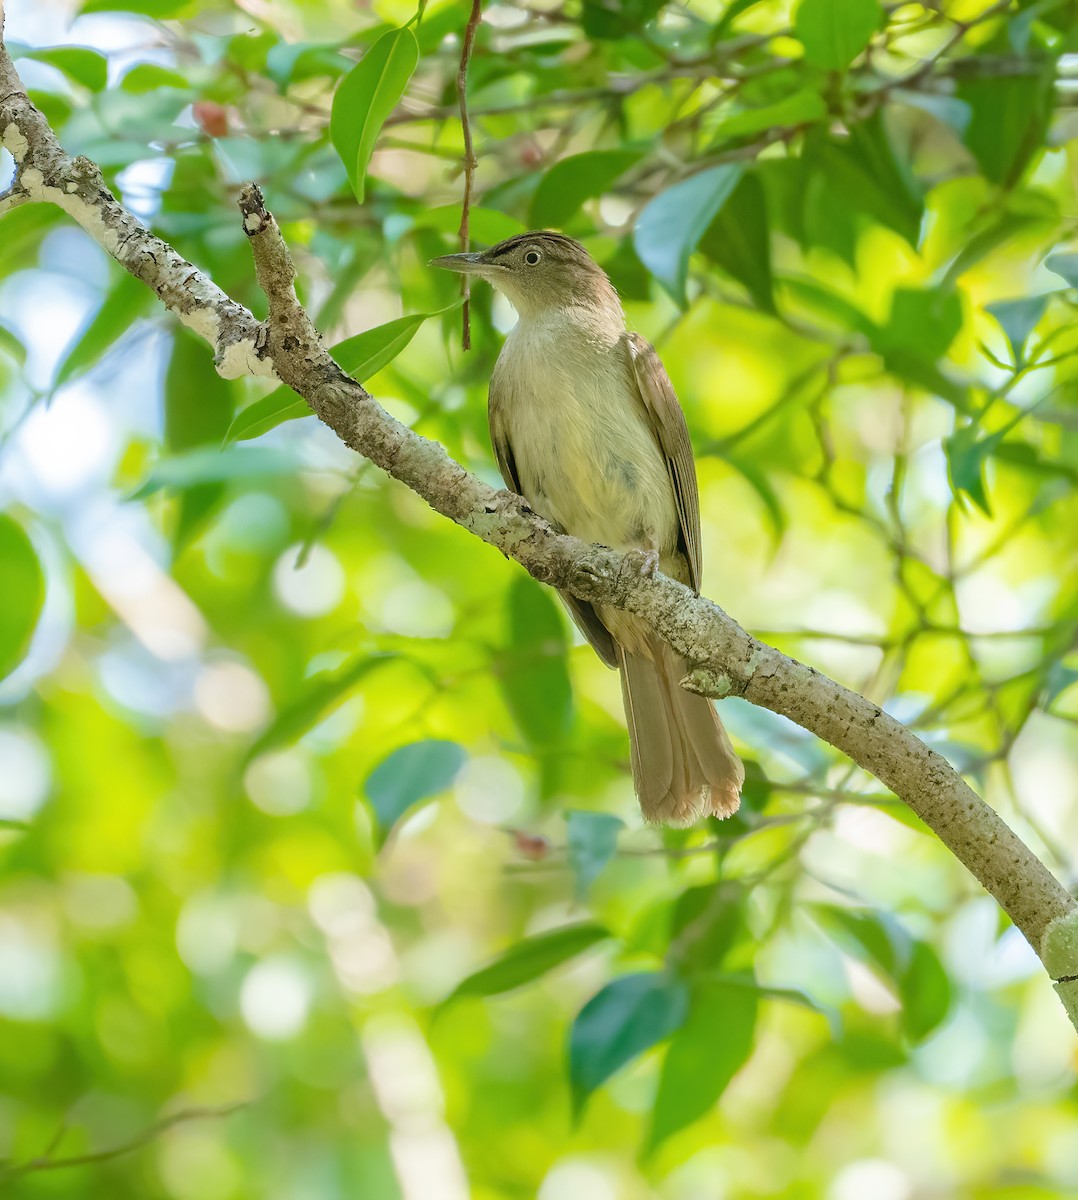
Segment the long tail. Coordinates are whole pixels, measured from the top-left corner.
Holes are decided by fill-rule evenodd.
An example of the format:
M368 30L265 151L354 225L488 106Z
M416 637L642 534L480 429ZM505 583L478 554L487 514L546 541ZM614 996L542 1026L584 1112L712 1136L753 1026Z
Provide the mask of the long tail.
M643 815L647 821L681 827L688 826L708 815L726 817L737 811L745 771L711 702L678 686L688 669L686 662L662 641L649 639L650 658L617 646L624 704L630 739L632 772Z

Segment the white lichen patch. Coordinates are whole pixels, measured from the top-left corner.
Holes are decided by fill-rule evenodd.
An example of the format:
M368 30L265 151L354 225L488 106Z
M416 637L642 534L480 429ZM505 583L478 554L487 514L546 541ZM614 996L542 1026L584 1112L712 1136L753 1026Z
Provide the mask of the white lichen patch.
M16 123L12 122L6 126L2 136L3 147L10 152L17 163L22 163L29 147L28 141Z
M216 366L219 375L226 379L233 379L251 375L272 378L277 377L271 361L268 357L262 358L257 355L254 343L251 339L243 339L232 344L225 349Z
M198 307L186 312L175 311L177 315L183 324L208 342L212 347L216 348L220 329L220 316L212 307Z

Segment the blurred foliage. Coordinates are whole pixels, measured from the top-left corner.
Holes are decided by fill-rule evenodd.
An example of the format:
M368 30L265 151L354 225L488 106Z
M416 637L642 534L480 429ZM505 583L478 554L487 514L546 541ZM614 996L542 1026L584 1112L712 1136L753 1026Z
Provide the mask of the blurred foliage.
M741 814L680 833L642 828L631 792L617 681L571 633L550 593L336 444L286 389L216 377L208 354L54 208L27 205L0 217L0 975L0 1187L4 1195L199 1200L789 1197L793 1200L1029 1200L1078 1192L1074 1036L1029 948L917 819L825 745L735 700L722 708L750 770ZM657 344L683 401L698 453L708 593L759 634L886 705L953 761L1068 883L1078 834L1078 439L1076 7L1074 0L798 0L577 0L487 6L470 63L468 91L479 161L471 233L480 246L541 223L580 237L616 281L631 324ZM472 298L473 351L461 353L457 281L424 265L456 244L463 143L454 87L468 4L270 0L10 0L6 29L28 88L71 152L90 155L135 212L240 301L263 312L234 200L242 181L260 182L298 259L300 292L338 356L392 412L493 482L484 388L512 313L483 288Z

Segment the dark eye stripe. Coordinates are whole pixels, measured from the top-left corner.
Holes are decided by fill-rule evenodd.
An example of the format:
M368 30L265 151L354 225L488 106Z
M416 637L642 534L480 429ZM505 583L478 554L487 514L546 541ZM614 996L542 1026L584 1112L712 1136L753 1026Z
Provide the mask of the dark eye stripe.
M495 260L527 243L535 242L559 245L580 253L580 247L572 239L550 231L537 231L514 236L495 247L488 254L488 259Z

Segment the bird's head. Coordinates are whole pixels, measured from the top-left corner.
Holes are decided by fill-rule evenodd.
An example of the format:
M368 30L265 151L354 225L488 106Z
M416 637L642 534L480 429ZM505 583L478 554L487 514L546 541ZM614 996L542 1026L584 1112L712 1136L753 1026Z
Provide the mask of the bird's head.
M617 304L617 297L605 273L578 242L551 231L534 231L512 237L482 252L452 254L433 259L429 265L477 276L501 290L521 316L534 317L549 311L583 305Z

